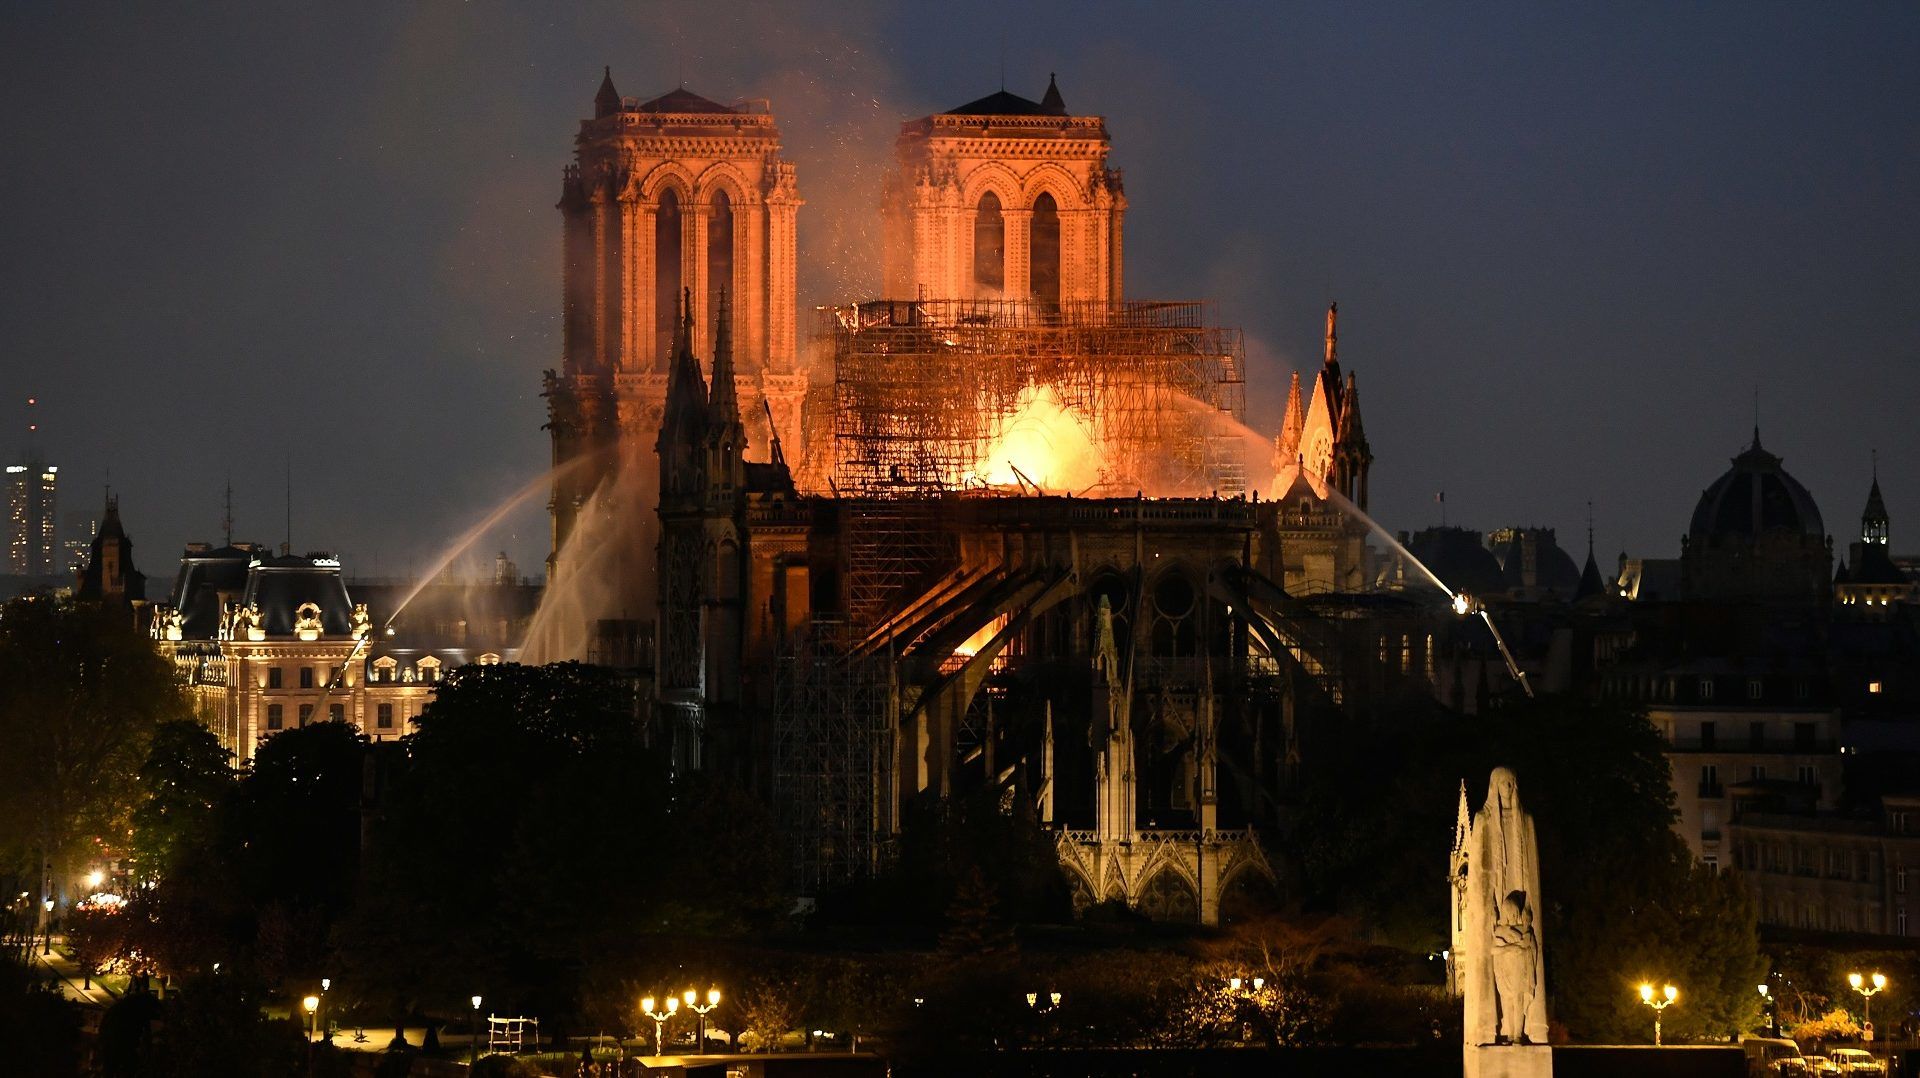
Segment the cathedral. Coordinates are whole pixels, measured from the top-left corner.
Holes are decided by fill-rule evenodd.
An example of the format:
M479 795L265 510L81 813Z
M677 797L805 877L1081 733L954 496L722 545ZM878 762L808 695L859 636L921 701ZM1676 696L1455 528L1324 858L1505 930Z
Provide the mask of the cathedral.
M796 888L809 896L878 867L915 802L988 786L1054 831L1079 903L1117 900L1160 917L1215 922L1274 878L1256 833L1273 824L1297 764L1303 717L1399 688L1344 657L1372 653L1382 619L1360 622L1315 605L1313 596L1365 588L1363 532L1331 499L1365 505L1370 461L1354 376L1341 373L1330 309L1325 362L1303 407L1298 380L1279 439L1249 446L1243 432L1246 363L1239 331L1213 323L1208 304L1125 299L1122 237L1127 203L1102 116L1073 113L1053 80L1039 102L1005 91L903 124L879 203L886 294L820 309L807 347L795 348L796 176L766 104L720 104L683 88L643 102L620 96L607 74L563 178L565 344L562 367L545 380L554 457L552 602L587 535L635 552L647 571L592 580L598 590L634 589L583 634L642 642L628 654L679 767L725 770L771 799L788 828ZM607 497L623 467L646 472L645 504ZM607 516L646 517L627 531L591 532ZM1248 472L1272 459L1285 485Z

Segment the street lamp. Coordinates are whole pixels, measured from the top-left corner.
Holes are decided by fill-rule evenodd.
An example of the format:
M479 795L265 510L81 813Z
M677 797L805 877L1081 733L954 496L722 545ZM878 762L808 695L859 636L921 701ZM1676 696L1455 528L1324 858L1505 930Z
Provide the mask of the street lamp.
M1670 984L1664 986L1657 995L1652 984L1644 983L1638 987L1641 1001L1653 1009L1655 1014L1654 1036L1656 1046L1661 1045L1661 1012L1677 1000L1678 989Z
M706 1014L719 1005L721 998L720 990L711 986L706 995L706 1002L704 1006L698 1002L699 997L694 989L690 988L683 993L684 1003L698 1015L697 1054L706 1054L705 1036Z
M1767 1019L1770 1033L1778 1034L1774 1020L1771 1007L1772 1001L1769 985L1765 983L1761 983L1756 986L1758 993L1762 999L1763 1014Z
M302 1002L302 1006L309 1016L310 1032L310 1041L317 1040L317 1016L321 1000L316 995L307 995Z
M478 1013L484 998L477 994L470 997L470 1002L472 1008L470 1026L470 1070L477 1062L478 1028Z
M96 869L89 872L85 879L90 892L98 891L104 880L104 874L100 869Z
M663 1055L662 1041L665 1022L677 1013L681 1000L677 997L666 997L664 1011L655 1011L655 998L650 996L641 1000L641 1009L644 1015L653 1020L656 1026L655 1057Z
M1859 972L1849 973L1848 982L1851 988L1863 996L1863 1040L1873 1040L1873 1030L1870 1014L1870 998L1886 986L1887 980L1883 974L1876 972L1865 978Z
M53 912L55 908L55 901L51 896L43 900L43 908L46 914L46 926L43 956L51 956L51 939L53 927Z

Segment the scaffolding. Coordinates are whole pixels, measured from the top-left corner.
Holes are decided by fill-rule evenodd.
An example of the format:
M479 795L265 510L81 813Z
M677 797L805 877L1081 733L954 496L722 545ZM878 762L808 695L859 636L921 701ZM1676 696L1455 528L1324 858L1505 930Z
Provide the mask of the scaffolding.
M1024 406L1044 390L1080 425L1099 460L1097 486L1109 493L1173 496L1238 495L1246 489L1242 437L1245 396L1244 344L1239 330L1210 324L1208 305L1199 302L1043 303L1024 301L880 301L820 309L819 333L829 342L833 359L831 466L823 470L840 494L949 491L981 484L975 473Z
M851 654L852 631L844 623L816 621L777 668L774 716L774 805L784 824L788 862L798 894L816 897L837 885L870 875L879 867L895 829L893 779L896 754L892 656Z

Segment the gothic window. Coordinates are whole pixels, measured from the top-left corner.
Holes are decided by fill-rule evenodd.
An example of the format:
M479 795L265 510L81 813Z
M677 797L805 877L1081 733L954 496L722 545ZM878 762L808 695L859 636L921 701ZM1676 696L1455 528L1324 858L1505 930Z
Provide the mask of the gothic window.
M988 191L980 198L975 214L973 277L976 295L982 298L998 298L1004 287L1005 225L1000 201L995 193Z
M1033 301L1045 310L1056 310L1061 300L1061 232L1057 203L1051 194L1041 194L1033 204L1030 227L1030 284Z
M670 355L675 334L682 287L682 226L679 195L673 189L667 188L661 192L655 215L654 260L656 353L663 363Z
M718 297L723 291L731 296L734 291L732 287L734 260L734 217L730 197L723 189L713 193L707 233L707 287L709 296L708 311L718 312Z

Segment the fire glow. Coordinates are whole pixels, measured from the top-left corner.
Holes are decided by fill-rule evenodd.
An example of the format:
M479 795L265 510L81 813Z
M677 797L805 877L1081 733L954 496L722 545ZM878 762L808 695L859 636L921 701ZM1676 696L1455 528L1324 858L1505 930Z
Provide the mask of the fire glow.
M1099 454L1082 418L1062 402L1053 387L1029 385L1021 392L1016 409L1000 427L968 478L995 487L1036 487L1047 493L1073 492L1092 486L1101 480Z

